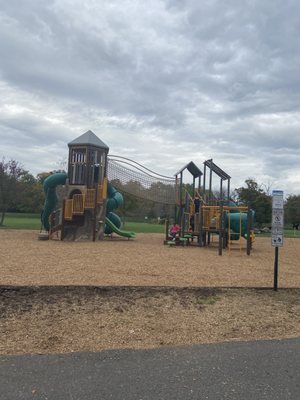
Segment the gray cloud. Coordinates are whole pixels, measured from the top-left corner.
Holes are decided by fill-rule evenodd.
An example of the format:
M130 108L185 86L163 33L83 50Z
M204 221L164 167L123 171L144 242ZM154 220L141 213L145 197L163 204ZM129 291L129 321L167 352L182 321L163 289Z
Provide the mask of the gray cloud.
M1 53L0 82L1 98L5 100L0 108L0 134L1 152L9 157L16 157L35 173L49 169L66 155L68 142L88 129L94 130L110 147L112 152L133 158L158 172L172 174L192 158L200 167L205 159L211 158L231 175L236 186L241 185L246 178L253 176L258 180L271 181L290 192L300 192L300 167L298 162L300 145L300 80L299 76L300 62L298 47L300 6L296 0L280 1L197 1L153 0L149 3L137 1L114 1L72 0L41 2L28 0L23 7L15 0L0 4L0 49Z

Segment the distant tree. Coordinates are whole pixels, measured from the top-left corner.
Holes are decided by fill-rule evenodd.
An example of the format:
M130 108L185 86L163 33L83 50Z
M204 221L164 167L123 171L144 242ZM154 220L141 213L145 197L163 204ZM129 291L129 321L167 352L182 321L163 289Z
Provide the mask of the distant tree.
M300 223L300 195L289 195L285 203L285 219L286 223L291 224L296 224Z
M266 224L271 222L272 204L272 200L271 196L267 193L265 191L255 180L249 178L245 181L246 187L241 187L236 189L236 198L239 204L244 204L249 205L251 209L255 210L255 220L258 225Z
M15 160L11 160L6 163L4 157L0 163L0 227L4 224L5 215L8 209L15 207L19 200L21 194L19 188L20 190L20 182L22 177L28 173L25 171L19 162Z
M184 185L183 183L183 189L186 190L191 197L193 196L193 185L189 183L185 183Z
M16 207L19 212L35 213L39 213L43 207L44 199L43 187L41 181L36 178L32 175L26 172L21 178L19 183L20 191L22 194L21 198L18 199L18 203Z
M46 178L52 174L51 172L40 172L42 173L38 173L36 179L38 183L43 184Z

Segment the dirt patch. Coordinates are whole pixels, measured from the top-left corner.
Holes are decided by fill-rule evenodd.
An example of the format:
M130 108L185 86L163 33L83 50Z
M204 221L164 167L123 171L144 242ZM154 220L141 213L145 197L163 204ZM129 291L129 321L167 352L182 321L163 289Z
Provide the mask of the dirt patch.
M273 277L274 249L270 246L270 238L257 238L251 256L245 254L246 241L242 242L243 247L240 251L238 243L233 243L231 251L225 250L223 256L218 256L217 240L209 247L204 248L194 247L171 247L163 245L163 235L157 234L138 234L136 239L130 240L117 237L100 242L79 242L37 241L38 231L0 230L0 247L1 255L0 278L0 285L41 286L67 285L122 286L165 286L232 287L273 287ZM300 239L285 239L284 247L279 251L279 287L300 288L299 260L300 256Z
M94 351L117 348L149 348L170 345L180 345L237 340L288 338L299 336L300 328L300 289L285 289L276 293L271 290L245 289L181 288L87 287L2 287L0 291L0 333L1 337L0 354L45 353L57 353L81 351Z

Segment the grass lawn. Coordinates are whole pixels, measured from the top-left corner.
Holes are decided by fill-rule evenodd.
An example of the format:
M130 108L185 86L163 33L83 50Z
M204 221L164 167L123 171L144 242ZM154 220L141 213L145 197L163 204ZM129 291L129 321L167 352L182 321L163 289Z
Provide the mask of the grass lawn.
M296 237L300 238L300 230L286 229L284 231L284 236L287 237Z
M127 231L132 231L138 233L164 233L165 231L165 227L164 225L154 224L142 222L125 222L123 229Z
M4 226L0 228L5 229L27 229L40 230L41 226L40 216L39 214L7 213L4 222ZM164 233L165 226L163 225L154 224L142 222L126 222L124 227L120 228L128 231L132 231L138 233Z
M289 238L294 238L292 237L300 238L300 230L295 230L288 228L289 229L284 229L284 237ZM262 233L258 234L255 234L256 237L269 237L272 235L269 233Z
M39 214L7 213L5 217L4 224L0 229L27 229L40 230L41 227L40 216ZM161 225L157 224L153 224L145 222L141 222L125 221L125 225L121 229L128 231L132 231L138 233L164 233L165 229L164 223ZM300 230L294 230L289 228L284 230L284 236L288 238L289 237L295 237L300 238ZM256 237L265 237L271 235L268 233L264 233L260 234L257 234Z
M4 221L4 226L0 227L0 228L5 229L5 228L10 229L29 229L40 230L41 226L40 216L39 214L13 213L6 213Z

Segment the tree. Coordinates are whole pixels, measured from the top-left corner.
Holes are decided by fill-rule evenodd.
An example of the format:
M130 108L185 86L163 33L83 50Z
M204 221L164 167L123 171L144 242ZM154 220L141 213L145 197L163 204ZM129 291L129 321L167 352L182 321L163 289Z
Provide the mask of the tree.
M37 182L41 184L42 186L44 182L47 177L51 175L51 172L40 172L42 173L38 173L36 178Z
M2 226L4 222L5 215L8 209L13 207L17 204L20 194L19 187L20 189L20 181L22 177L27 173L23 168L19 162L15 160L11 160L6 163L4 157L0 163L0 226Z
M271 222L272 206L272 199L270 195L265 192L261 185L260 185L254 180L249 178L245 181L246 187L241 187L235 190L237 195L237 199L239 204L245 204L255 211L255 220L258 225L266 224Z
M285 217L286 223L292 224L296 224L300 223L300 195L289 195L287 198L285 205Z
M32 175L26 172L21 178L19 184L19 189L21 194L21 198L19 198L16 207L17 211L21 212L34 213L39 213L43 207L44 199L43 187L41 182L36 178Z

